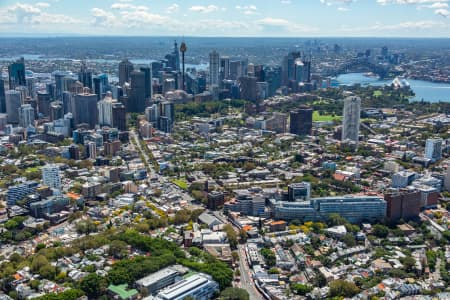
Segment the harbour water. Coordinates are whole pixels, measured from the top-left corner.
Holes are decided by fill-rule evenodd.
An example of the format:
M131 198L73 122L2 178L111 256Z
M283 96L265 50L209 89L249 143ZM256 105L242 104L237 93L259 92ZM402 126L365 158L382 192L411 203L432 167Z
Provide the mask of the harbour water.
M413 101L419 101L423 100L429 102L450 102L450 84L444 83L438 83L419 80L408 80L411 88L414 92L415 96L410 99ZM356 84L376 86L382 86L391 84L392 80L381 80L376 77L369 77L362 73L350 73L346 74L342 74L336 77L336 78L332 83L333 86L347 86Z

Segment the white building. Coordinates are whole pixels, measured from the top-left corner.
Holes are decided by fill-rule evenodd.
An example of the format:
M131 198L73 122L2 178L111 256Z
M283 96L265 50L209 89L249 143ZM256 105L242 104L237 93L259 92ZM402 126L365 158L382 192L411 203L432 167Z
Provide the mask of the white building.
M425 157L432 160L434 162L441 159L442 157L442 139L428 139L426 140L425 151Z
M33 107L29 104L23 104L25 105L21 105L18 111L19 117L19 123L21 127L26 128L31 125L32 126L34 126L35 116L35 111Z
M350 96L344 99L343 123L342 130L342 141L348 140L353 141L357 143L359 139L360 116L361 104L361 98L354 96Z
M49 164L42 167L42 178L44 185L48 186L51 188L59 190L61 189L61 180L59 172L60 171L58 166L54 164Z

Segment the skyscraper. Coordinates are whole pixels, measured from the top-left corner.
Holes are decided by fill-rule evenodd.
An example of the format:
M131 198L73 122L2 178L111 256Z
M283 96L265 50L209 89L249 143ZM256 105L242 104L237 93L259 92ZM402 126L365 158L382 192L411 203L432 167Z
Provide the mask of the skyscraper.
M34 126L35 116L35 112L33 107L29 104L24 104L19 107L18 113L19 115L19 124L21 127L26 128L31 125L32 126Z
M176 41L174 41L174 48L173 53L175 57L175 69L176 71L180 71L180 58L179 49Z
M9 89L14 89L18 86L26 86L25 69L24 59L23 57L8 66L9 84Z
M142 66L141 68L140 66L140 71L144 73L145 79L144 87L145 89L145 98L147 99L151 99L152 95L152 73L151 66Z
M227 79L229 79L230 75L230 58L228 57L221 57L220 60L220 81Z
M359 139L360 116L361 104L361 99L356 96L350 96L344 99L343 123L342 128L342 141L348 140L353 141L357 143Z
M256 102L257 98L257 81L256 77L252 76L243 76L238 79L240 90L240 94L242 99L254 102Z
M146 99L145 95L146 91L146 77L144 72L136 71L131 72L131 87L129 99L127 109L128 112L144 112Z
M122 86L126 82L130 82L131 74L131 73L134 69L134 67L132 63L127 59L125 59L119 63L119 85Z
M43 184L51 188L59 190L61 189L61 180L59 172L59 168L57 165L53 164L48 164L42 167L42 176Z
M99 74L93 79L94 89L94 93L97 94L97 100L99 100L103 99L106 93L109 89L109 85L108 76L107 74Z
M80 67L80 71L78 74L78 80L82 83L84 87L87 87L92 90L92 71L88 69L85 62L82 62L81 69Z
M219 67L220 61L219 54L218 52L214 50L213 52L209 54L209 59L210 57L209 64L210 86L215 85L219 85L219 73L220 69Z
M64 112L63 105L62 101L54 101L50 103L50 120L52 121L56 120L61 119L64 117Z
M97 107L97 94L91 94L87 88L84 93L75 95L74 102L74 109L73 113L74 123L76 125L84 123L88 124L90 128L94 128L97 123L98 112Z
M303 106L298 109L294 110L290 112L290 133L298 135L311 135L313 110L312 108L305 106Z
M52 100L51 94L50 94L46 92L38 92L37 95L38 109L39 113L40 113L45 116L50 116L50 107Z
M112 124L111 126L118 129L119 130L123 131L127 130L126 121L126 109L124 105L120 102L113 102L112 111Z
M5 92L6 106L7 119L8 123L12 123L17 124L19 123L19 109L21 105L21 96L20 92L13 90L9 90Z
M282 84L287 86L290 80L295 80L295 61L301 57L301 53L297 51L295 52L291 52L286 56L283 58L282 69Z
M5 89L4 80L0 78L0 113L5 113L6 111L6 104L5 93Z
M432 160L434 162L441 159L442 157L442 139L428 139L426 140L425 151L425 157Z

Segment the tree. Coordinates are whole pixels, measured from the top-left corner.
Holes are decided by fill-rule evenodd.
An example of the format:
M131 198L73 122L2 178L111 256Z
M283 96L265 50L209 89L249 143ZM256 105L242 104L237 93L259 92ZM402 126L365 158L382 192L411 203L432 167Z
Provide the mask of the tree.
M226 232L230 245L231 248L236 249L238 242L237 234L236 233L234 229L231 224L226 224L223 228L224 231Z
M231 287L227 288L221 292L219 299L228 300L249 300L250 298L249 294L246 290L239 288L238 288Z
M290 287L292 291L296 294L304 296L312 290L312 287L309 285L302 284L298 283L292 283Z
M356 241L354 235L350 233L348 233L342 238L342 242L344 242L347 246L348 247L354 247L356 245Z
M110 244L109 251L109 255L113 256L116 258L122 258L126 256L128 252L128 246L124 241L118 240L113 240Z
M276 258L275 253L271 250L267 248L262 248L261 251L262 256L265 258L266 264L270 267L275 266L276 262Z
M347 222L348 224L347 220L338 214L334 213L328 215L328 222L329 226L332 226L345 225Z
M387 228L386 226L379 224L373 226L373 233L376 237L381 238L386 238L388 236L389 232L388 226Z
M37 272L43 267L49 265L49 263L46 257L42 255L38 255L34 257L31 264L31 269L33 272Z
M247 240L247 236L248 238L247 232L245 230L241 228L239 231L239 237L241 241L241 242L245 243Z
M94 273L91 273L82 279L80 283L80 287L86 294L89 298L96 298L103 294L107 287L107 283L106 279Z
M352 297L357 294L358 294L360 290L359 289L355 284L355 283L342 280L338 280L332 281L329 286L330 288L329 295L332 297Z

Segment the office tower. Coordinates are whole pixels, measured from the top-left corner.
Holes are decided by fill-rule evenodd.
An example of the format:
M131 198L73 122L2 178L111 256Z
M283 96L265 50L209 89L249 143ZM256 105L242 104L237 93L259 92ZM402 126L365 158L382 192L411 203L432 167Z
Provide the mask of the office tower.
M210 86L215 85L219 85L219 67L220 61L218 52L214 50L213 52L209 54L209 72L210 78L209 82Z
M24 104L28 104L31 105L31 106L34 110L34 118L37 119L38 117L37 100L32 98L27 98L24 103Z
M112 99L112 96L110 92L108 92L103 100L101 100L97 102L98 115L98 124L101 126L112 126L112 108L114 99Z
M159 112L159 107L157 104L153 104L145 109L145 114L147 121L151 123L154 128L158 128L159 124L158 125L160 115Z
M26 86L25 68L24 59L23 57L8 66L9 84L9 90L14 89L19 86Z
M64 112L63 105L62 101L52 101L50 105L50 121L61 119L64 117Z
M151 62L152 77L157 78L158 78L159 74L160 70L161 72L163 68L163 63L160 61L153 61L155 62Z
M240 91L240 95L242 99L254 102L256 102L257 98L257 82L256 77L250 76L243 76L238 79Z
M62 102L63 110L64 114L71 112L72 112L73 106L73 99L74 94L71 92L63 92L62 98Z
M229 79L236 80L241 77L247 75L247 64L248 64L246 60L237 60L233 61L230 61L230 70Z
M295 80L295 61L301 57L301 53L297 51L298 52L291 52L286 56L283 58L282 69L282 84L284 85L288 85L290 80Z
M305 106L301 106L301 107L297 109L290 112L290 133L298 135L311 135L312 125L313 109L309 107Z
M18 124L19 122L19 115L18 111L21 105L21 93L17 91L13 90L9 90L5 92L6 108L7 117L8 123Z
M68 147L69 153L69 158L75 160L79 160L80 158L79 148L76 144L72 144Z
M0 113L6 113L6 106L5 89L4 80L0 78Z
M400 191L392 192L385 194L384 198L387 203L387 218L392 221L397 221L401 219L406 221L415 218L419 216L421 207L421 195L420 191L414 190L398 190Z
M59 171L60 171L59 167L55 164L48 164L42 167L42 176L43 184L53 189L61 190L61 180Z
M391 186L394 188L404 188L411 184L416 178L416 174L415 172L401 171L396 173L392 176Z
M22 200L26 196L35 193L38 186L38 183L34 181L27 181L27 182L12 186L8 188L6 200L7 200L7 205L10 207L16 204L16 202Z
M166 133L171 133L172 131L173 125L175 118L174 103L166 101L160 103L159 111L160 113L159 121L159 125L158 128L162 131Z
M74 109L73 114L74 120L74 124L77 125L85 123L89 125L90 128L94 128L97 123L98 112L97 107L97 94L91 94L87 88L84 93L75 95L74 100Z
M111 127L116 128L121 131L125 131L127 130L126 121L126 109L124 105L120 102L114 102L112 106L112 123Z
M145 81L144 86L145 84L145 98L147 99L151 99L152 97L152 71L150 66L142 66L144 67L140 67L140 71L144 73Z
M256 85L257 100L263 100L267 98L268 98L268 93L269 95L268 88L268 83L263 81L264 82L257 82Z
M179 49L176 41L174 41L174 47L173 52L175 59L175 66L174 70L176 71L180 71L180 60Z
M109 83L107 74L99 74L93 79L94 89L94 93L97 94L97 100L99 100L103 99L106 93L109 89Z
M428 139L426 140L425 151L425 157L432 160L434 162L440 160L442 157L442 139Z
M187 51L187 47L184 40L180 46L180 51L182 54L182 90L186 90L185 77L185 52Z
M384 59L385 58L388 56L388 48L387 46L383 46L381 49L381 57L382 55Z
M268 82L268 87L269 97L274 96L276 93L277 89L281 87L281 83L282 71L281 67L277 66L273 67L265 68L265 77L267 84Z
M295 68L294 73L294 78L297 83L305 82L309 82L310 80L310 63L305 61L305 62L300 59L296 59L294 67Z
M26 77L26 86L28 93L29 97L34 98L35 98L36 95L35 90L35 85L36 81L34 77ZM1 90L1 86L0 88Z
M221 57L220 60L220 81L222 81L226 79L229 79L230 75L230 58L228 57Z
M217 210L222 208L224 204L225 200L224 193L222 192L217 191L213 191L209 193L208 192L207 198L208 202L207 203L207 208L211 210Z
M275 131L273 132L280 133L284 133L286 132L287 124L287 115L283 113L275 112L274 112L271 118L267 119L266 122L266 130Z
M264 70L264 66L262 65L254 65L253 69L253 73L255 77L256 77L258 82L262 82L266 81L265 71Z
M87 87L92 90L92 71L87 68L86 64L87 63L83 61L81 65L80 71L78 74L78 81L79 81L84 85L82 86Z
M18 113L19 117L19 125L24 128L26 128L29 126L34 126L35 116L35 112L33 108L30 104L24 104L19 107Z
M63 80L66 75L66 73L64 72L58 72L54 74L55 82L55 95L56 99L60 99L62 98L63 86Z
M37 95L37 99L38 109L39 113L40 113L45 116L50 116L50 107L52 100L52 95L47 92L38 92Z
M133 71L131 74L131 86L128 104L127 107L128 112L142 112L145 110L146 96L145 98L146 86L146 77L144 72L137 71Z
M125 59L119 63L119 85L122 86L123 86L125 82L130 82L131 74L131 73L134 69L134 67L132 63L127 59Z
M342 128L342 141L348 140L353 141L357 143L359 140L360 115L361 105L361 99L356 96L350 96L344 99L343 123Z
M288 199L290 202L301 201L305 201L310 199L311 191L311 184L308 182L302 182L298 183L294 183L289 185L288 188Z
M96 159L97 157L97 147L95 142L88 141L86 145L86 152L87 150L86 156L91 159Z

